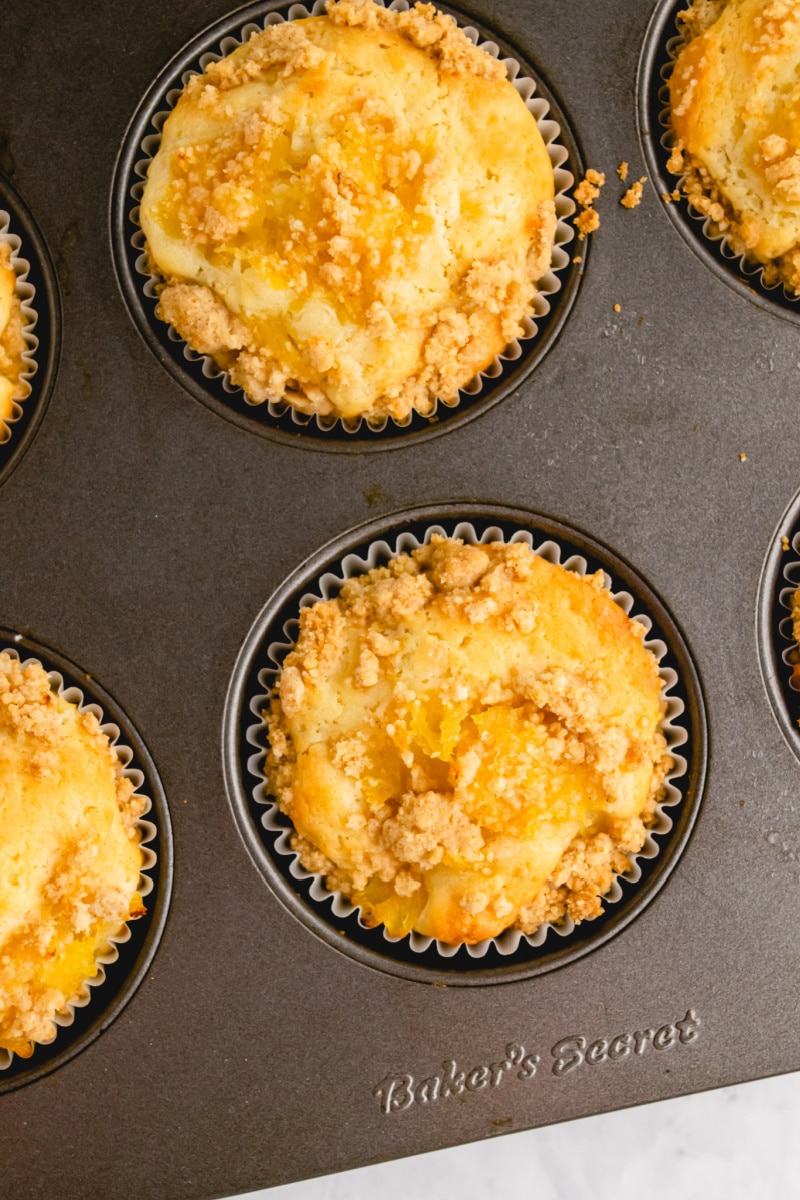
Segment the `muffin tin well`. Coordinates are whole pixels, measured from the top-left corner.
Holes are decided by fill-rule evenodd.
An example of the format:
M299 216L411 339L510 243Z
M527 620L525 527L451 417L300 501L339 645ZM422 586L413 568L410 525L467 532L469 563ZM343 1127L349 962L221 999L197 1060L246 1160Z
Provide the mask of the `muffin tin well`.
M123 711L96 681L55 651L11 630L0 629L0 651L9 651L23 662L32 659L40 662L50 676L51 683L82 709L93 711L113 745L117 746L127 776L134 782L134 788L151 802L139 822L145 858L142 872L145 915L125 926L131 936L114 941L116 952L101 957L103 978L89 983L87 998L70 1007L75 1016L70 1020L56 1019L57 1032L53 1042L37 1045L27 1060L0 1050L0 1095L30 1083L58 1068L82 1051L112 1023L133 995L151 965L166 919L172 884L172 839L169 812L159 775L143 741Z
M359 452L404 446L444 433L476 417L514 391L544 357L558 337L576 297L584 271L588 246L583 246L579 262L575 262L574 230L569 221L576 209L570 190L583 173L581 153L562 108L538 70L501 37L456 9L441 4L488 52L506 61L509 74L537 120L554 166L558 224L551 268L539 285L532 318L526 318L526 333L514 341L491 365L460 391L456 404L438 403L430 418L414 413L402 423L384 419L376 423L361 418L352 423L303 415L289 405L268 403L253 405L211 359L197 354L156 315L157 293L145 260L144 237L138 222L138 210L148 166L157 149L163 124L189 78L269 24L282 20L299 20L324 11L324 0L308 8L298 3L276 5L262 0L215 22L185 46L155 79L129 125L116 167L112 197L111 230L115 264L122 293L137 328L160 362L194 397L234 423L262 435L317 449ZM391 0L396 7L409 8L407 0Z
M611 551L575 529L538 514L503 507L450 504L413 510L359 527L322 548L291 575L266 603L249 633L232 678L224 722L226 782L233 813L251 856L282 903L316 935L361 963L410 979L467 986L511 981L546 972L582 956L625 928L657 894L677 861L691 833L702 797L706 765L706 716L699 680L684 640L672 617L642 578ZM388 553L398 553L428 540L432 532L479 541L532 539L533 550L582 574L603 570L618 603L650 626L646 643L659 658L665 708L664 734L675 759L656 823L641 854L634 857L631 870L618 878L599 918L576 925L545 926L529 938L510 931L480 946L450 948L414 934L396 940L364 925L356 908L326 890L323 879L304 870L286 842L291 823L278 811L266 789L262 768L267 744L263 714L281 662L292 646L299 609L316 599L332 597L347 577L386 561Z
M0 174L0 236L13 245L18 240L19 248L13 252L18 272L18 291L29 317L25 326L28 365L24 376L32 391L17 407L17 414L6 425L7 435L0 443L0 484L9 476L26 452L42 420L57 373L60 350L61 325L59 292L48 249L33 217L13 185Z
M672 193L678 185L678 178L666 169L673 142L669 110L668 82L683 40L676 18L686 7L684 0L661 0L653 13L643 47L638 70L638 114L641 139L652 182L659 196ZM760 265L737 254L731 249L725 237L710 230L708 218L690 206L685 196L663 205L672 223L692 250L713 272L737 293L782 318L800 325L800 298L780 284L766 286Z

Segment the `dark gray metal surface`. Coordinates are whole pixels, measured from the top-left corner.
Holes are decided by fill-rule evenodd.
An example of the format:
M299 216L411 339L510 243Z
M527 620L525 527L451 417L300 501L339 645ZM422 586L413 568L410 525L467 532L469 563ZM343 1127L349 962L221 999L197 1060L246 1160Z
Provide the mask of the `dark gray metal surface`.
M124 1012L86 1051L47 1078L0 1098L0 1164L3 1200L60 1196L68 1200L207 1198L800 1067L796 988L800 949L795 913L798 886L796 798L800 769L773 716L759 674L754 618L760 569L778 521L797 488L797 330L726 288L677 236L652 189L632 213L619 208L615 164L627 158L634 178L644 173L635 120L634 73L651 5L624 0L612 10L587 0L477 0L471 7L540 66L569 114L587 160L609 176L587 277L561 340L521 389L479 420L419 447L346 458L269 443L231 425L184 393L142 345L117 291L109 251L107 203L114 158L132 110L164 61L226 6L207 0L5 6L0 39L16 48L3 89L3 158L49 243L59 273L64 311L62 363L48 411L30 451L1 489L0 624L29 632L99 677L141 732L164 782L174 822L176 865L172 910L152 970ZM455 495L532 507L577 524L631 561L671 608L693 648L708 702L712 753L706 798L694 836L665 889L628 929L589 956L541 978L489 988L432 988L367 970L317 941L282 909L248 859L224 798L219 731L226 688L239 645L269 593L321 543L370 516ZM572 1069L554 1075L552 1048L570 1036L609 1042ZM415 1077L416 1101L397 1083L388 1115L373 1088L405 1073ZM445 1095L419 1080L482 1067ZM619 1035L662 1029L663 1048ZM692 1009L702 1024L674 1027Z

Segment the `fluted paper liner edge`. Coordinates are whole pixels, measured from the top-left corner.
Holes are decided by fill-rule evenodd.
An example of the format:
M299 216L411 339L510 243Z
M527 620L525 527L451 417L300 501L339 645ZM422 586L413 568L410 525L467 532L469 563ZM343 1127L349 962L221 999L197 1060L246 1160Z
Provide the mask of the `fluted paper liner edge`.
M257 804L265 809L261 819L264 829L273 836L274 852L292 860L288 871L298 882L312 880L309 893L317 911L330 921L358 914L359 924L367 930L359 907L352 904L341 892L328 890L324 876L307 871L290 845L290 831L286 829L276 802L270 796L264 772L266 725L263 714L267 710L285 656L294 646L297 619L288 620L282 629L286 640L270 642L264 655L272 664L262 668L257 676L264 692L246 699L253 720L247 727L246 740L259 750L248 758L248 771L258 782L250 791ZM652 834L667 834L674 825L667 810L684 798L674 781L686 775L688 763L678 750L688 739L687 730L680 720L686 708L681 698L672 694L679 677L675 669L660 666L669 649L662 639L648 637L653 625L646 613L636 611L636 601L628 591L610 592L615 602L646 629L643 645L653 653L658 663L664 713L660 726L672 762L645 842L639 853L628 855L631 865L620 877L635 884L641 877L640 859L654 859L661 851ZM364 555L346 554L342 561L342 573L326 570L316 578L317 591L306 591L298 603L299 609L335 595L347 578L368 571L388 558L410 552L429 542L434 534L459 538L472 545L496 541L526 542L537 555L584 576L588 566L583 556L572 553L562 562L562 548L554 538L547 537L537 545L531 532L521 529L506 539L501 528L490 526L479 536L471 522L461 521L450 536L436 523L427 528L421 541L408 531L398 534L393 547L383 539L373 541ZM576 928L570 916L558 924L546 923L530 936L510 927L496 937L473 945L463 944L472 959L483 959L492 944L502 957L515 953L522 941L533 947L541 947L549 936L566 937ZM441 958L452 958L463 945L450 945L413 932L403 938L392 937L380 926L385 941L390 944L406 941L411 950L423 954L434 945ZM611 905L623 897L617 874L610 889L602 898ZM607 571L603 572L607 589L613 582Z

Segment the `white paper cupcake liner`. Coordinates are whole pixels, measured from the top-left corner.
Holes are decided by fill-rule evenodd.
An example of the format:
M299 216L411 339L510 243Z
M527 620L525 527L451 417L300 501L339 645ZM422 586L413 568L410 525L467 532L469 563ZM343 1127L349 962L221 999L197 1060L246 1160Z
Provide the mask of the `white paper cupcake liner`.
M31 393L31 381L38 368L36 356L40 341L35 333L38 318L35 306L36 290L29 280L30 263L24 256L25 248L20 238L13 230L13 217L8 211L0 207L0 243L7 245L11 252L11 264L17 277L16 294L19 299L23 325L23 337L26 347L22 354L23 368L20 378L24 388L24 395L18 400L14 399L12 415L0 421L0 446L9 441L12 435L14 425L23 414L22 405Z
M426 419L436 418L440 405L447 409L457 409L463 396L476 397L503 373L503 364L518 360L523 354L522 344L537 337L538 325L551 311L551 299L563 287L559 275L570 265L571 255L566 248L576 235L569 221L577 208L568 193L575 182L574 174L565 166L570 155L560 138L561 126L550 117L550 104L537 91L536 81L524 73L520 62L511 56L502 59L509 78L536 120L554 170L557 224L549 271L538 281L533 303L533 315L522 319L523 330L489 366L461 389L454 401L436 400ZM144 235L139 226L139 208L150 163L158 151L163 125L189 81L199 71L187 69L182 76L182 87L170 89L165 96L166 107L158 111L151 121L159 133L146 135L140 143L141 157L135 162L134 173L141 179L130 188L130 220L137 229L130 244L138 254L135 264L145 295L155 302L162 279L149 271ZM391 425L401 429L410 425L416 414L412 412L399 421L389 417L346 419L301 413L286 401L257 403L244 395L246 402L256 408L266 407L270 417L277 420L288 413L299 431L314 421L321 432L329 432L338 428L349 434L357 434L364 423L373 433L381 433ZM285 16L271 11L260 24L249 22L243 25L236 36L227 36L219 42L217 50L204 53L199 60L202 69L231 53L255 34L272 25L324 14L326 0L316 0L311 7L298 3L292 5ZM242 392L211 357L202 355L191 349L173 327L168 326L168 336L174 343L183 343L183 356L188 363L200 363L203 377L219 381L225 392L232 395ZM492 57L500 58L500 50L496 42L483 40L477 29L469 25L460 25L467 37ZM394 11L407 11L411 6L407 0L376 1Z
M143 772L131 765L135 753L121 738L121 731L118 725L106 720L102 707L94 700L86 701L82 690L77 686L65 684L63 677L57 670L48 670L47 674L52 689L78 708L80 712L93 714L99 722L101 732L106 735L118 758L120 775L131 782L135 794L140 795L145 779ZM79 994L68 1002L66 1009L54 1017L57 1028L52 1037L35 1045L51 1045L56 1039L59 1028L67 1028L73 1024L77 1010L90 1004L94 990L102 986L106 979L105 968L119 959L118 947L128 942L131 936L130 926L127 922L117 933L109 937L107 949L97 956L98 974L85 981ZM156 837L157 828L146 816L153 808L151 798L145 795L146 804L144 814L135 822L139 833L143 861L137 889L144 900L153 890L154 884L150 873L157 863L156 853L148 844ZM45 666L37 657L28 655L24 658L11 647L3 646L4 652L22 662L23 666L34 664ZM0 1047L0 1071L8 1069L14 1061L16 1055Z
M780 609L785 611L786 615L780 619L778 627L779 651L782 662L791 670L800 660L800 649L794 637L791 612L793 595L800 587L800 532L795 532L790 539L790 553L783 564L781 577L785 585L781 587L778 598ZM800 685L790 680L788 686L797 694L800 703Z
M795 308L800 300L800 295L787 289L780 281L767 281L764 274L766 267L735 248L728 231L720 231L710 217L697 211L689 202L684 191L685 173L674 175L666 170L666 165L663 170L667 178L676 181L671 189L680 191L682 199L686 200L685 210L692 232L709 242L732 269L754 281L767 293L776 293ZM669 97L669 84L678 56L691 39L686 33L679 33L668 38L663 45L669 61L662 66L660 73L663 82L658 92L660 107L658 122L664 131L660 138L660 144L668 157L677 141L672 123L671 107Z
M308 872L291 846L286 820L270 794L264 771L267 729L263 714L269 707L285 656L294 646L300 623L294 618L283 625L284 640L270 642L265 654L271 665L259 671L258 680L264 691L250 698L248 707L253 719L246 732L246 741L259 749L248 758L247 768L258 781L251 793L257 805L265 810L260 821L271 838L275 853L286 859L291 876L298 881L310 882L308 895L324 916L342 919L356 914L361 928L370 930L361 913L341 892L328 889L323 875ZM408 531L398 535L393 545L382 539L372 542L365 555L350 554L343 558L340 571L325 571L317 580L315 590L304 593L298 603L299 609L336 596L346 579L366 572L401 553L408 553L429 542L434 534L455 537L473 545L491 542L526 542L538 556L583 576L587 573L588 563L581 555L566 551L551 536L536 544L532 533L521 529L507 539L500 527L489 527L479 535L471 523L463 520L449 535L441 525L428 526L421 541ZM653 835L669 834L674 824L667 810L684 799L676 781L687 774L688 762L677 750L688 741L688 730L681 721L686 706L675 690L679 676L672 667L659 665L664 713L660 726L672 761L647 839L639 853L630 856L630 869L614 879L611 889L602 898L611 906L623 897L620 878L634 885L642 876L641 860L655 859L661 850ZM497 937L464 947L471 958L481 960L492 946L503 958L515 953L523 943L534 949L543 946L548 937L566 938L575 930L575 924L568 916L561 924L545 923L531 936L511 927ZM646 630L643 644L661 664L669 649L662 639L647 636L653 627L650 617L638 610L634 597L625 590L610 592L614 601ZM383 940L389 945L402 942L418 955L434 949L442 959L452 958L461 948L413 932L404 938L391 937L381 925ZM606 588L614 586L611 576L604 570Z

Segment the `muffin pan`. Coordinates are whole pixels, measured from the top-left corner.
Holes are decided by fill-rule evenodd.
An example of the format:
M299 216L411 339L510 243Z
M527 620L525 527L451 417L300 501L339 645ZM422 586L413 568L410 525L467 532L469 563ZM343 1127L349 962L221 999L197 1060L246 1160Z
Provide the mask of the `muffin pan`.
M1 485L0 625L53 647L106 687L152 755L175 831L175 886L156 956L130 969L139 986L112 1022L116 1001L96 1014L104 1030L49 1074L0 1095L0 1145L4 1200L206 1199L800 1067L800 1031L793 1020L800 949L796 933L798 760L780 730L794 727L793 695L762 681L761 663L782 664L780 573L797 553L780 551L780 533L794 537L797 487L797 333L771 302L758 308L719 281L672 227L677 215L648 181L640 208L624 211L615 166L628 160L632 179L649 173L638 136L635 85L651 10L624 0L612 16L599 4L469 0L464 16L549 81L587 164L607 173L580 293L545 358L479 417L377 440L373 453L324 454L328 441L282 430L252 437L250 413L228 421L229 397L201 404L144 346L117 285L107 207L121 144L151 80L210 22L226 20L225 5L186 0L178 7L142 0L135 6L5 6L0 23L5 44L27 48L10 59L3 119L14 179L52 251L63 308L63 354L50 402L24 457ZM686 773L698 819L664 885L617 934L554 970L484 986L455 986L439 968L429 982L370 966L331 944L344 936L296 919L251 859L226 797L225 774L247 768L223 711L236 662L270 597L356 542L418 520L493 521L497 509L594 552L658 622L670 649L686 646L697 673L677 667L699 744L701 693L708 718L708 771L703 789L702 757Z
M266 1L232 12L190 41L167 65L150 86L128 128L116 167L112 196L112 242L119 283L135 325L162 365L197 399L230 420L258 434L317 448L358 452L395 447L428 438L479 415L514 390L540 362L559 335L576 296L583 273L584 256L575 263L575 232L569 221L577 208L569 193L583 171L580 152L560 106L536 68L524 61L512 45L454 8L443 5L476 42L507 63L509 74L537 121L554 167L558 224L550 272L540 281L532 318L526 320L525 335L515 340L490 366L461 390L455 404L438 403L430 417L412 413L404 423L391 420L346 422L330 418L312 418L283 403L252 404L211 358L192 351L174 330L157 317L157 279L149 273L138 215L148 165L157 152L163 125L188 79L271 23L302 19L324 12L324 0L309 5L286 3L277 5ZM409 7L407 0L392 0L403 11Z

